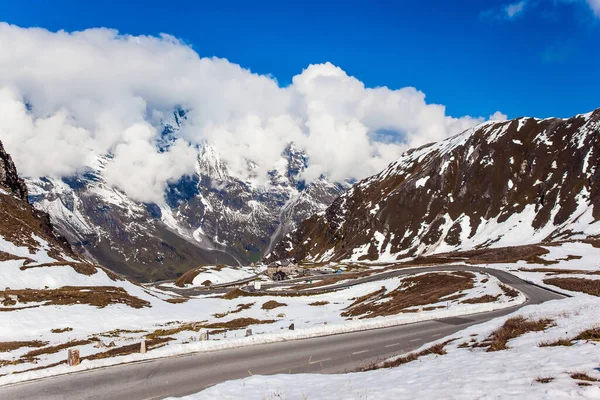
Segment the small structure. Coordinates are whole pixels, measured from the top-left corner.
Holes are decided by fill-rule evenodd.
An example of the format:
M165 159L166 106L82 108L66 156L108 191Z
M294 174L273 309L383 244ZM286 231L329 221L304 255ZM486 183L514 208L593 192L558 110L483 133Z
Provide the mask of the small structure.
M286 279L286 275L284 271L280 270L278 270L273 274L272 279L275 281L282 281Z
M293 260L284 259L271 263L267 267L266 275L272 279L278 281L284 280L291 276L305 276L305 270L301 267Z
M68 358L67 362L69 366L76 366L80 364L80 355L79 350L75 349L69 349L68 352Z

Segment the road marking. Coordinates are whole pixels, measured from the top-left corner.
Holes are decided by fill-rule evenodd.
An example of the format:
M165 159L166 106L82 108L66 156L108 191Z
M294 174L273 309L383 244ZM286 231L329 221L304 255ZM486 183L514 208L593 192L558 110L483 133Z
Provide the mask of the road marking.
M414 342L422 340L419 338L415 339L410 340L410 342Z
M331 358L327 358L325 359L313 361L309 361L309 365L310 364L322 363L322 362L331 360Z
M398 346L402 344L400 343L393 343L395 344L385 345L386 348L391 347Z
M361 350L363 351L359 351L351 353L353 355L355 355L365 353L370 351L368 350Z
M434 334L430 336L434 337L438 337L443 335L441 334Z

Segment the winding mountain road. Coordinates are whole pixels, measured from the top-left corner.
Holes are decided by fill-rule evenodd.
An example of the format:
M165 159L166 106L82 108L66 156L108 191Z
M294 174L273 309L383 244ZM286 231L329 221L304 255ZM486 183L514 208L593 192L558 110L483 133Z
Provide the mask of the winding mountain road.
M233 349L214 352L192 354L98 369L0 387L0 399L56 400L85 399L115 399L142 400L187 395L227 380L236 379L258 374L263 375L286 373L339 373L352 370L374 361L411 351L427 343L455 333L469 326L481 323L513 312L526 304L536 304L565 297L559 294L528 283L505 271L472 267L455 267L442 266L404 269L365 278L361 281L377 280L403 273L452 270L453 269L485 272L495 276L501 281L523 292L528 300L524 304L496 311L435 320L386 328ZM348 282L339 286L349 286Z

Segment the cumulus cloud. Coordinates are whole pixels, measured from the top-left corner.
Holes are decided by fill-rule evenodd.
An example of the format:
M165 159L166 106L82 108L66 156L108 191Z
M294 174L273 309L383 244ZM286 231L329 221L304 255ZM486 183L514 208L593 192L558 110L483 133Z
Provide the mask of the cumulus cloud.
M506 121L508 118L508 116L502 112L496 111L494 114L490 115L488 119L492 121Z
M103 28L74 32L52 32L42 29L25 29L0 23L0 138L12 154L22 174L29 176L66 176L83 170L100 155L109 153L113 156L103 171L106 181L139 201L160 202L167 183L194 171L197 146L207 142L213 145L227 164L229 171L239 177L266 181L267 172L280 161L283 149L292 141L307 152L310 161L304 177L310 181L324 174L335 180L364 177L379 171L409 148L456 134L484 120L467 116L449 117L443 105L427 103L423 92L411 87L394 90L384 87L370 88L330 63L311 65L294 77L290 85L282 88L272 77L254 74L238 65L221 58L203 58L190 47L168 34L157 37L120 35L117 31ZM165 151L158 150L155 143L163 124L178 106L187 110L187 120L174 143ZM250 161L259 166L249 174L247 166Z

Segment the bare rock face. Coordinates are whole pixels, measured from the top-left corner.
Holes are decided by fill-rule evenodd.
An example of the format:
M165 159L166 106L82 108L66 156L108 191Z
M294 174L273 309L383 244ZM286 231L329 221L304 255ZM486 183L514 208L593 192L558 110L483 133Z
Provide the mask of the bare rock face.
M19 177L15 166L9 154L7 154L1 142L0 143L0 184L14 193L21 199L27 199L27 188L25 182Z
M49 254L62 254L77 259L66 239L55 232L47 213L36 209L29 204L26 184L19 176L11 157L5 150L0 141L0 237L17 245L27 247L32 251L40 247L39 241L34 238L39 237L48 244Z
M275 246L266 261L288 258L307 261L353 260L392 260L441 252L486 247L508 246L589 236L600 234L600 110L568 119L545 119L523 118L502 122L487 122L446 140L408 151L381 173L361 181L335 200L327 210L308 219Z

